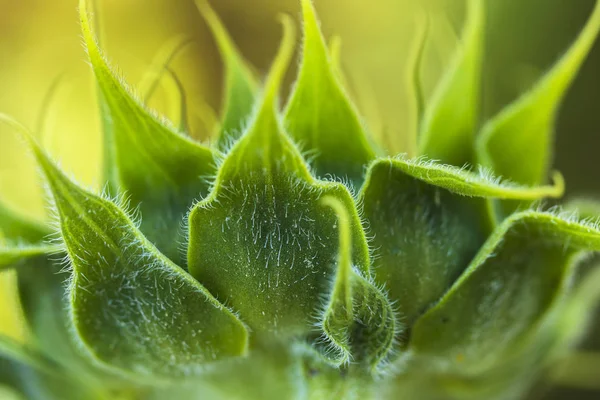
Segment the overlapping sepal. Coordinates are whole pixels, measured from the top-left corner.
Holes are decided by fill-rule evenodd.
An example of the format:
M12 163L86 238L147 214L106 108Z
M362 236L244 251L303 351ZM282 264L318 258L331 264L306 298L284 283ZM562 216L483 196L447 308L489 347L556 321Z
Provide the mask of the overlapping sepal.
M377 283L386 287L392 300L397 302L401 314L408 325L412 325L421 314L437 301L461 274L496 225L494 216L487 199L536 199L560 196L564 189L562 178L557 174L555 186L530 188L499 180L484 171L478 174L462 169L417 159L396 158L376 160L369 168L366 181L360 193L365 218L373 236L373 245L376 252L373 271Z
M224 93L225 99L223 107L220 128L217 140L217 146L222 151L228 150L231 146L242 134L248 121L251 117L252 112L259 89L255 78L250 68L239 52L219 18L206 0L196 0L197 6L212 32L222 57L225 70L225 82Z
M68 289L69 311L75 337L90 358L108 370L118 371L133 379L143 380L180 379L199 372L208 364L232 357L244 355L248 344L248 331L233 312L220 303L200 284L156 249L141 233L124 210L126 205L115 203L81 188L62 173L32 139L26 137L50 187L60 222L61 236L68 255L72 274Z
M337 245L336 219L333 211L321 208L320 199L326 195L335 197L350 211L351 229L355 244L352 254L353 263L364 272L368 271L369 257L363 231L351 196L343 184L314 181L298 149L285 134L279 119L276 100L282 78L293 52L294 38L291 21L284 18L284 39L265 86L262 103L248 129L230 151L220 167L214 188L209 197L198 203L190 213L188 263L191 273L214 294L238 311L241 317L259 336L265 333L275 333L282 338L311 332L316 312L321 306L322 298L333 276Z
M80 0L80 15L84 39L99 90L99 98L104 126L105 178L113 196L125 193L135 207L139 207L142 218L140 229L162 252L179 265L185 266L185 255L180 249L185 241L181 227L185 215L195 200L207 194L210 179L215 173L215 152L176 132L167 121L157 117L138 101L129 88L111 69L95 38L89 18L86 0Z
M342 88L330 59L326 45L319 28L311 0L302 0L304 23L304 48L298 80L286 108L285 115L285 125L291 136L302 148L313 156L313 166L318 177L326 177L330 176L347 179L358 187L362 181L365 167L375 156L375 152L367 137L356 110Z
M451 65L446 72L435 92L430 102L425 108L419 136L419 154L449 164L460 166L474 162L473 145L479 117L481 98L481 78L483 66L483 57L485 21L485 0L468 0L468 16L459 48Z
M495 368L517 348L549 322L554 309L562 307L561 303L569 302L570 284L580 252L600 251L600 231L596 225L585 223L548 212L527 211L515 214L504 221L489 238L463 274L434 306L418 320L413 328L410 345L415 354L431 356L441 366L469 374L473 374ZM567 328L554 324L552 335Z

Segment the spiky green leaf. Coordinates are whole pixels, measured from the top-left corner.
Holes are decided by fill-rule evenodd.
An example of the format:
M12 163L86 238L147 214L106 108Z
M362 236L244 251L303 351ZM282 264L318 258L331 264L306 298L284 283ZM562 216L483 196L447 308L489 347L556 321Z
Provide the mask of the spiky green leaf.
M473 143L477 120L479 116L483 44L485 21L485 0L468 0L468 18L460 45L452 65L447 71L425 111L419 142L419 153L433 159L439 160L445 163L460 166L473 161Z
M179 248L184 241L181 226L184 216L195 199L207 194L209 185L205 178L215 176L214 155L212 151L175 132L166 122L157 118L142 105L110 68L96 41L89 21L86 0L80 0L80 15L84 39L99 89L105 136L105 165L108 169L106 177L114 194L126 192L134 205L139 207L142 217L141 230L161 251L175 262L185 265L185 258Z
M222 150L228 149L235 140L239 139L252 112L258 90L256 81L250 69L236 47L218 16L210 6L207 0L195 0L199 10L212 32L224 63L225 71L225 81L223 115L221 119L221 125L217 145Z
M53 256L42 256L22 261L17 270L18 294L22 312L28 328L30 343L35 344L41 354L60 366L63 374L75 376L88 387L107 391L123 385L121 378L114 374L110 374L98 367L81 351L80 344L74 334L69 314L68 291L68 283L70 274L61 263L56 260L67 256L61 253Z
M60 219L61 231L73 270L68 294L71 318L78 338L91 357L106 365L143 379L152 376L165 378L182 377L199 371L205 364L246 353L248 331L231 311L218 302L206 289L162 254L139 232L134 223L117 204L81 189L61 172L33 142L33 150L50 186Z
M410 96L412 101L413 115L414 120L409 139L410 146L407 150L408 156L416 156L419 137L419 131L425 109L425 94L423 86L423 66L427 41L430 35L430 16L425 13L425 17L417 24L420 28L412 46L408 61L407 85L410 91Z
M364 271L368 271L368 252L361 227L352 199L342 184L318 182L312 178L298 150L282 131L276 108L276 99L283 75L293 52L294 37L291 22L287 17L284 21L284 39L266 85L263 102L249 129L235 145L220 167L214 189L208 197L197 204L191 212L189 222L189 267L192 274L213 293L240 313L242 319L256 332L276 332L283 336L309 332L315 312L320 308L320 296L326 289L333 270L337 245L336 220L333 212L324 212L318 201L326 194L336 197L351 211L352 229L356 245L353 251L353 262Z
M477 158L480 163L492 168L496 173L520 183L533 185L545 182L552 157L551 153L555 121L561 102L594 43L600 29L600 1L598 1L591 17L578 38L567 52L555 65L533 88L503 110L495 117L486 123L477 141Z
M330 175L341 178L348 178L358 186L362 180L364 167L373 159L375 155L354 107L340 85L322 35L310 0L302 0L304 22L304 50L298 80L288 103L285 113L285 123L290 135L304 149L314 155L314 168L319 177Z

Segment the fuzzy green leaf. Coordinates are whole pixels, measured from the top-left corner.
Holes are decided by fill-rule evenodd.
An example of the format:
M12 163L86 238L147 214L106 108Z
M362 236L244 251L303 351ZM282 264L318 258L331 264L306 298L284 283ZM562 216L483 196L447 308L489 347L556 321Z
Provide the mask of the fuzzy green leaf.
M13 210L2 202L0 200L0 230L7 241L15 242L38 243L44 240L51 232L43 223L32 219ZM0 115L0 118L4 119L4 117Z
M521 183L534 185L545 181L551 161L551 150L553 143L553 134L556 116L561 102L594 43L600 29L600 1L598 1L592 16L578 38L568 51L546 75L532 89L503 110L494 118L486 123L477 141L477 158L480 163L492 168L498 174Z
M358 186L362 181L364 167L373 159L375 155L354 107L340 85L328 53L325 42L320 31L313 7L310 0L302 0L304 20L304 50L298 80L286 109L285 122L291 136L304 149L314 154L314 168L319 177L330 175L341 178L347 178Z
M81 351L79 342L74 336L69 315L67 283L70 277L70 272L65 270L63 265L46 256L27 259L22 262L17 270L18 282L18 290L21 307L31 335L30 341L34 343L40 352L63 368L65 373L76 375L81 382L85 382L86 386L109 390L112 384L120 381L117 377L106 373L91 362Z
M473 145L474 135L479 114L483 45L485 21L485 8L483 0L468 0L468 17L460 47L452 65L437 88L432 100L425 112L419 142L419 152L428 157L450 164L460 166L473 161Z
M206 21L214 36L223 60L225 68L225 87L224 94L225 98L223 115L221 121L221 127L217 142L219 149L224 150L228 149L234 141L242 135L246 121L250 118L257 92L257 84L251 71L237 49L218 16L210 6L207 0L195 0L201 14Z
M99 89L102 113L105 124L105 164L109 169L107 178L114 194L126 192L135 206L139 206L142 217L141 230L163 253L176 262L185 265L185 258L179 249L184 240L180 226L185 215L195 199L207 194L209 185L205 178L215 175L214 156L212 151L175 132L172 128L145 109L110 68L96 41L89 22L86 0L80 0L80 16L84 38Z
M185 132L189 137L192 133L189 124L187 97L185 92L185 88L183 83L169 65L177 54L184 49L191 43L190 39L184 36L176 36L165 44L154 57L152 61L149 69L144 75L138 86L141 94L141 100L148 105L159 86L164 76L168 77L171 85L167 87L167 93L172 94L168 98L175 97L176 101L167 100L168 103L173 103L173 112L167 112L167 115L174 117L174 121L178 121L178 128L180 132Z
M462 272L492 230L493 222L486 198L501 198L536 199L547 196L560 196L563 190L561 178L555 187L528 188L498 181L487 174L478 175L458 168L415 160L397 159L383 159L377 161L370 167L365 185L361 192L364 208L364 214L374 236L373 245L378 250L374 266L375 280L389 290L391 300L398 302L399 310L409 325L446 291Z
M389 358L393 349L394 341L400 330L391 305L384 293L371 282L369 278L354 270L352 263L352 234L349 215L343 203L333 197L323 197L322 203L334 209L338 217L339 243L337 266L337 270L328 305L325 310L321 324L324 333L330 344L331 354L326 354L337 364L352 362L360 364L369 372L376 370Z
M501 357L505 356L509 348L525 338L540 324L545 314L559 298L570 279L571 265L580 251L600 250L600 232L596 226L583 224L562 218L550 213L527 211L508 217L488 240L460 278L436 305L418 320L414 327L410 345L415 353L433 356L446 365L473 372L491 367Z
M83 347L98 361L136 377L145 378L151 376L170 378L185 376L200 370L204 364L246 353L247 331L243 324L202 286L158 251L139 231L119 205L83 190L65 176L33 142L32 148L50 186L59 214L61 231L73 270L69 293L72 322Z
M320 294L326 291L333 273L337 245L336 218L332 212L325 212L319 202L324 195L336 196L351 212L351 224L354 237L353 262L361 270L368 273L368 253L363 232L350 195L344 185L314 181L299 151L283 132L276 109L276 100L282 78L293 52L294 36L291 22L287 17L284 21L284 39L267 81L263 102L249 129L234 146L219 169L214 189L208 197L197 204L190 213L188 265L191 273L214 294L240 313L242 319L256 332L277 332L282 337L297 333L304 334L311 330L314 314L321 306Z

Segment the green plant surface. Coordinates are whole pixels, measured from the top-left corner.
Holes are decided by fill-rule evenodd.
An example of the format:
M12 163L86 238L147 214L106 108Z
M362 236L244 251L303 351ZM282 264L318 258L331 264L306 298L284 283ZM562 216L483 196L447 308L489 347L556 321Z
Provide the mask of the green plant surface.
M344 86L345 80L339 61L339 41L328 48L311 0L301 0L304 32L298 78L288 99L279 99L297 42L292 18L281 15L282 42L264 82L260 83L206 0L196 2L213 33L225 64L223 112L212 144L200 144L185 132L186 106L182 84L164 61L184 43L176 39L157 58L152 74L169 76L179 96L180 130L145 104L158 78L150 74L141 97L122 79L100 45L87 0L80 0L80 23L97 90L104 135L104 190L101 194L76 182L27 127L2 113L0 119L22 139L48 188L52 225L23 216L0 203L0 269L16 273L20 310L27 333L22 343L0 335L0 397L34 399L405 399L524 399L533 388L552 384L553 369L577 358L576 347L584 337L600 295L598 266L581 267L588 255L600 251L600 232L595 201L566 203L566 210L544 206L544 199L559 200L566 186L561 174L550 170L552 124L559 103L598 33L600 2L573 46L531 93L507 108L503 122L478 121L486 1L469 0L467 21L457 53L430 102L426 102L419 80L424 45L431 31L428 25L418 39L408 80L413 82L421 127L410 134L416 154L398 154L369 134ZM533 114L544 120L523 134ZM505 162L516 154L535 154L521 162ZM596 387L593 378L580 379L578 385Z

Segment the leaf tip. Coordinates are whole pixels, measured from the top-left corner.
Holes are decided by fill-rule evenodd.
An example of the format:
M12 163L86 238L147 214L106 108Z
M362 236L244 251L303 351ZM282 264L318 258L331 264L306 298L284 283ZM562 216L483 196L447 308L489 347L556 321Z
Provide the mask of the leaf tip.
M283 13L278 15L278 19L282 26L283 31L283 35L280 46L270 71L265 90L265 103L273 103L277 96L287 69L291 61L294 51L296 34L293 19L288 15Z

